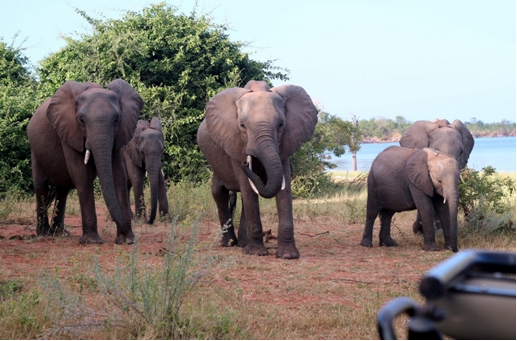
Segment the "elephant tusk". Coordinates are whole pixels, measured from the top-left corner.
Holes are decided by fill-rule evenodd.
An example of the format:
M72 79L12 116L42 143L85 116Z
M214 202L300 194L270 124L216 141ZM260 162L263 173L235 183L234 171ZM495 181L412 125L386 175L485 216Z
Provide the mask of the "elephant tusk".
M161 169L161 173L164 178L164 173L163 169Z
M285 188L285 176L283 176L282 187L281 185L281 190L284 190Z
M462 177L461 173L460 172L460 177L459 177L462 183L465 184L465 183Z
M247 158L247 160L246 160L248 164L249 169L252 170L252 160L251 155L248 155Z
M248 178L248 180L254 192L258 195L260 195L256 187L251 180L251 179Z
M84 160L84 161L85 166L88 162L90 155L90 150L87 149L86 152Z
M148 177L148 172L146 170L145 177Z
M446 204L446 198L444 198L444 200L443 204Z

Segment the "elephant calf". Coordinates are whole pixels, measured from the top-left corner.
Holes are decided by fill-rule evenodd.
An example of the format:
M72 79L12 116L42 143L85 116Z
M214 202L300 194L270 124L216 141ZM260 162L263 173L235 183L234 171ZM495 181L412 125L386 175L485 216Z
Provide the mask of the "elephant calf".
M450 249L454 252L458 252L457 239L457 212L459 195L458 186L458 180L461 179L456 159L448 155L429 148L419 149L411 149L394 146L388 148L378 155L372 164L368 179L367 219L362 241L360 245L372 248L372 236L374 221L380 214L381 226L379 237L381 246L394 246L398 244L390 237L391 219L396 212L418 209L421 214L423 225L424 245L423 249L427 251L440 251L435 241L435 234L433 224L433 206L436 211L443 226L445 241L445 248Z
M128 195L132 186L133 187L135 200L135 213L136 217L146 216L146 209L143 195L145 175L147 173L150 179L151 195L151 214L148 223L153 224L156 217L157 204L159 201L159 208L161 216L166 216L169 209L165 184L161 161L164 148L164 137L160 120L154 117L150 123L143 120L139 120L133 137L130 141L123 149L123 154L125 161L128 178Z

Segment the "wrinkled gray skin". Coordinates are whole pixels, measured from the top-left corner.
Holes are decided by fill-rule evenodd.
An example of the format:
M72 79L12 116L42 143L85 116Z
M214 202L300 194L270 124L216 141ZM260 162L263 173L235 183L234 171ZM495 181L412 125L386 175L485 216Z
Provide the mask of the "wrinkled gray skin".
M164 137L160 120L157 118L152 118L151 122L139 120L133 137L129 143L123 147L123 153L126 165L128 180L128 194L132 186L134 190L135 206L135 214L137 219L143 216L146 217L146 209L143 195L146 172L148 173L151 191L151 214L148 223L153 224L156 217L157 207L159 201L159 209L161 216L166 216L169 209L164 178L162 171L162 166L161 159L164 148Z
M143 102L141 98L129 84L120 79L112 82L104 88L97 83L81 83L69 81L62 85L51 98L45 101L36 111L28 124L28 136L31 147L33 182L37 200L37 234L44 236L66 233L63 226L67 196L71 189L77 189L81 210L83 233L79 243L104 243L98 233L94 197L94 179L99 176L102 192L110 214L117 226L116 244L131 243L134 238L131 226L130 210L127 191L126 171L121 149L132 137ZM48 220L47 209L52 199L49 195L49 181L55 188L57 214L54 217L51 227ZM88 161L85 165L85 153L91 152Z
M435 233L433 225L433 209L437 212L444 230L445 248L450 249L454 252L458 252L457 237L457 211L459 195L458 182L460 175L456 160L450 156L430 148L418 149L409 149L396 146L391 146L378 155L372 164L368 179L367 217L363 238L360 244L367 247L372 247L372 237L374 221L380 214L381 226L379 237L381 246L396 246L397 244L390 235L391 219L396 212L418 209L421 213L423 224L424 245L423 249L427 251L440 251L435 241Z
M198 131L198 143L213 171L212 184L212 194L217 205L220 222L223 229L222 246L242 246L244 254L267 255L268 251L264 245L259 207L259 198L252 188L250 182L255 185L260 195L266 198L276 198L279 221L277 258L299 259L299 252L295 244L292 211L291 176L289 157L313 134L317 119L317 111L310 98L301 87L290 85L282 86L270 89L266 82L251 81L243 88L233 88L222 91L211 99L206 107L206 115ZM229 203L229 191L242 192L242 212L238 240L235 234ZM251 156L251 171L247 161ZM281 189L285 177L285 190Z
M459 170L463 169L467 164L470 155L474 146L474 139L468 128L459 120L456 119L451 125L446 119L439 120L437 118L434 122L426 121L417 121L404 133L399 142L401 147L422 149L427 147L432 148L449 155L455 158L458 163ZM413 233L422 232L422 220L418 211L417 218L413 225Z

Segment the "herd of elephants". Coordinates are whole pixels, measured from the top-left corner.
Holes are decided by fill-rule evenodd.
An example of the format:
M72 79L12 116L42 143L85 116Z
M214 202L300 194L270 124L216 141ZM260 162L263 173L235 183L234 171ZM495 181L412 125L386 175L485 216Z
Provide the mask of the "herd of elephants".
M144 103L138 93L125 80L117 79L104 86L95 83L67 81L36 110L28 125L34 187L37 200L37 234L41 236L65 234L64 219L67 197L71 189L76 188L81 210L83 234L79 240L81 244L104 243L98 233L94 196L94 179L98 176L102 192L109 212L117 227L116 244L133 243L134 235L131 227L132 217L147 219L143 196L144 179L148 175L151 192L151 210L148 222L153 224L158 210L161 215L168 215L167 193L161 163L164 146L164 137L160 120L155 117L149 122L138 119ZM213 172L211 187L223 231L221 246L241 246L245 254L266 255L259 209L259 196L276 199L279 220L276 257L287 259L300 258L294 237L292 205L290 156L312 135L318 120L318 112L310 97L301 86L287 85L271 88L264 81L250 81L243 88L235 87L220 92L207 102L205 118L200 125L197 136L198 143ZM379 238L381 247L398 245L389 234L393 213L418 209L413 231L423 233L425 251L440 250L435 240L434 222L439 219L444 232L445 248L458 252L457 231L458 183L461 179L460 170L465 167L474 145L474 139L462 121L416 121L403 135L398 146L389 147L377 156L368 175L368 191L366 223L361 246L372 247L373 223L379 214L381 222ZM237 237L232 217L236 199L235 192L241 192L242 211ZM57 211L49 225L47 210L55 198ZM129 194L132 186L135 194L135 214L131 211Z

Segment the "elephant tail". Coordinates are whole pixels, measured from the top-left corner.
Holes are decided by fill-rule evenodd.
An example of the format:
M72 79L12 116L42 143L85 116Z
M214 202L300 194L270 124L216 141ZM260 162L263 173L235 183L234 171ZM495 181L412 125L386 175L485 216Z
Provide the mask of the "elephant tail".
M47 197L45 201L45 208L48 209L56 197L56 186L49 182L49 191Z
M230 213L230 217L234 218L233 217L233 216L237 202L237 192L230 192L229 203Z

